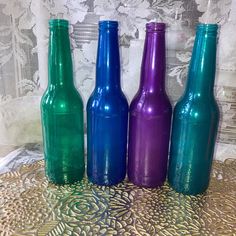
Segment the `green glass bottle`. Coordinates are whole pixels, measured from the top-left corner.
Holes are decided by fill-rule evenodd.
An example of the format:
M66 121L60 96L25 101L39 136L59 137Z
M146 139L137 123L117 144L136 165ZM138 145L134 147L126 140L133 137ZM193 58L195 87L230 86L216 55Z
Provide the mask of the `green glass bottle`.
M54 19L49 21L50 35L49 43L48 66L48 86L41 100L41 113L43 133L43 140L45 161L46 175L50 182L57 184L69 184L81 180L84 175L84 141L83 118L83 103L81 97L75 87L73 80L73 70L69 36L68 27L68 21L60 19Z
M174 109L171 144L170 151L170 157L168 175L168 180L170 184L176 191L185 194L194 195L205 192L209 184L210 175L219 120L219 109L214 96L214 88L216 61L217 24L199 24L197 28L197 32L192 56L190 66L187 84L185 92L181 99L177 103Z

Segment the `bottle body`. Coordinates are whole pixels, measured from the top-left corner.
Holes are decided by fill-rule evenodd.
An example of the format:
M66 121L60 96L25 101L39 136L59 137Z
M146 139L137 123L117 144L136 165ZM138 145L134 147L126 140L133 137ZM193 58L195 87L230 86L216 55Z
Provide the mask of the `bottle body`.
M87 105L87 111L88 153L88 164L87 174L90 181L99 185L114 185L120 182L125 178L126 172L126 156L127 134L128 104L123 94L116 94L117 96L110 93L104 92L100 97L96 90L90 98Z
M119 53L117 27L118 26L117 22L111 21L103 21L99 23L99 40L97 61L96 84L94 91L89 99L87 106L87 143L88 149L87 174L90 181L99 185L114 185L120 182L125 178L126 170L127 123L128 115L128 103L120 87L120 70Z
M140 87L138 92L132 102L130 108L129 131L128 169L128 176L130 181L139 186L152 187L156 187L161 186L164 182L166 177L168 156L170 131L172 110L170 102L166 94L165 89L165 25L162 23L149 23L146 27L146 37L142 63Z
M176 105L174 109L170 154L169 168L168 173L168 180L170 184L176 191L185 194L194 195L205 192L209 184L210 175L219 120L219 109L214 96L215 63L216 59L216 43L217 25L206 25L200 24L197 31L189 73L185 94L183 96Z
M43 132L43 139L45 162L46 175L50 181L56 184L62 184L73 183L82 179L84 174L84 142L83 119L83 102L73 83L73 73L71 56L68 29L68 22L64 20L50 20L50 27L49 60L49 77L48 86L41 100L41 113Z

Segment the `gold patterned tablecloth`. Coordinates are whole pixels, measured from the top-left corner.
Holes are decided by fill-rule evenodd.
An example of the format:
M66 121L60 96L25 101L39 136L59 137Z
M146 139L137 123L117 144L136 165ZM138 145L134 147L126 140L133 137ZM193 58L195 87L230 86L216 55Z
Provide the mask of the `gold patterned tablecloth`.
M176 193L166 184L161 189L151 189L139 188L126 181L114 187L101 187L90 184L85 178L81 183L69 186L56 186L48 183L44 175L44 162L40 161L30 165L23 166L16 171L7 173L0 175L0 235L47 235L51 236L58 235L152 235L170 236L175 235L236 235L236 160L228 159L224 163L218 162L214 162L213 174L209 189L205 195L193 196L186 196Z

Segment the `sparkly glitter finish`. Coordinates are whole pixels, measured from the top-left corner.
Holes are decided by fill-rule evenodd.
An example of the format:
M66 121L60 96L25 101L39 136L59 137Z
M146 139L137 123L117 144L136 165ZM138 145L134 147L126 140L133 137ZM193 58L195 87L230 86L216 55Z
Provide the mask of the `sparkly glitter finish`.
M18 171L9 172L0 176L0 235L48 235L52 236L61 235L104 235L108 236L113 235L159 235L163 236L176 235L236 235L236 160L228 159L224 163L218 162L214 162L211 182L206 195L186 196L173 192L166 183L162 188L156 189L147 189L137 187L130 183L125 182L113 187L96 186L91 184L85 179L79 183L69 186L56 186L48 183L44 175L44 163L41 161L34 164L21 167Z

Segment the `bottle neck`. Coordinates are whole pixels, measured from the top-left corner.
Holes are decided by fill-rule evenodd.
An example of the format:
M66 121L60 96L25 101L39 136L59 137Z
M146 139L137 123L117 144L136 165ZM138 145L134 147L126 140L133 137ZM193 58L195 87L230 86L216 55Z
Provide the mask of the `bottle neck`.
M151 32L147 31L145 40L143 56L142 60L141 73L140 90L144 90L148 92L154 93L155 92L164 92L165 90L165 69L166 65L165 58L165 32L164 30L162 31L157 31Z
M217 29L217 25L206 25L200 24L198 27L194 45L190 66L187 84L186 89L186 93L190 93L195 96L200 97L213 96L214 92L215 71L216 65L216 43Z
M120 89L120 64L119 51L118 32L117 27L111 25L110 27L106 27L106 25L100 25L99 33L98 50L97 54L96 77L96 88L102 88L107 90L116 89Z
M48 59L49 77L49 85L68 87L74 86L73 81L73 70L71 53L69 36L68 27L62 26L56 26L50 28L49 51Z

